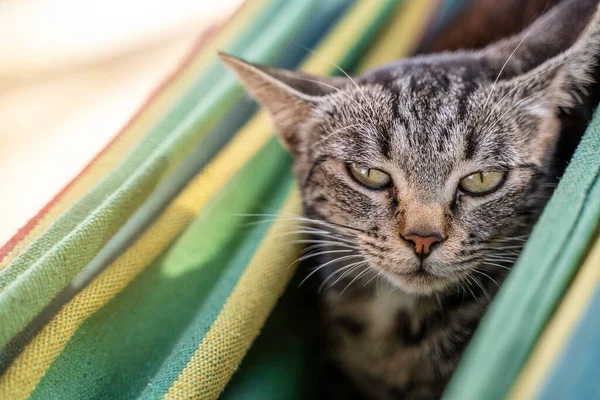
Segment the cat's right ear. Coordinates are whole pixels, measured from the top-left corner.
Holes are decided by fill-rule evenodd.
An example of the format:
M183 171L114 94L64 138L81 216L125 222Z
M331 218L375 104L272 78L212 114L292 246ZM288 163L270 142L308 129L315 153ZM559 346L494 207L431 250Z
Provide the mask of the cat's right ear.
M298 153L303 140L301 127L311 116L323 97L337 90L346 84L346 78L336 77L318 77L302 73L254 64L223 53L219 53L220 58L226 66L233 70L249 93L270 115L285 147L293 153Z

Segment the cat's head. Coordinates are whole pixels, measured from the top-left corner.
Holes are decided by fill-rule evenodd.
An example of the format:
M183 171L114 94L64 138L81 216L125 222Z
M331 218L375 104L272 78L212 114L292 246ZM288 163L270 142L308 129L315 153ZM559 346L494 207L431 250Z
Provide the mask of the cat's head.
M427 293L449 287L493 268L507 268L514 259L533 220L548 197L548 181L560 129L559 110L577 103L577 91L589 83L591 70L599 48L599 19L595 15L582 35L580 31L552 38L547 21L539 22L521 35L476 52L447 53L403 60L356 77L325 78L252 64L223 54L222 60L234 70L248 90L271 116L285 146L294 155L294 168L302 193L304 206L308 216L325 222L318 228L331 232L323 235L335 248L359 253L365 279L379 274L408 292Z

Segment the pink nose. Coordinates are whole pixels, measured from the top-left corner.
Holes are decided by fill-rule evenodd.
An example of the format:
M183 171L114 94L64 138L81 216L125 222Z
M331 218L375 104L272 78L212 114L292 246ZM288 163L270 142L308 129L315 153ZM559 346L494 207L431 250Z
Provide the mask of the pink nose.
M444 240L440 234L434 233L424 236L417 234L413 233L409 233L405 235L400 235L403 239L413 244L415 253L419 256L427 256L430 252L432 246L437 243L440 243Z

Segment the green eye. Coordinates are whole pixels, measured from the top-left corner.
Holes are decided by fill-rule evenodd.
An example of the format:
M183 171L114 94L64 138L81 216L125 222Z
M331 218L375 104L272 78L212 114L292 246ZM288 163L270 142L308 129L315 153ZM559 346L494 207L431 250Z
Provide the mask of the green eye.
M461 190L467 194L474 195L482 195L490 193L500 187L504 180L505 172L495 171L487 171L483 172L478 172L467 176L461 180L459 186Z
M352 176L360 183L368 188L373 189L381 189L388 186L391 182L391 177L386 173L382 171L372 168L361 166L354 164L349 164L348 168Z

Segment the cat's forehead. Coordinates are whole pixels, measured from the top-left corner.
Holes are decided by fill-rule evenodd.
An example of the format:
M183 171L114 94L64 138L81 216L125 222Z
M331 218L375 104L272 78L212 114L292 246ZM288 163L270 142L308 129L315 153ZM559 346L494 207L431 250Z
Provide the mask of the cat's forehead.
M336 94L326 113L330 124L328 131L338 131L332 139L346 143L367 156L375 156L379 153L389 158L396 154L404 158L413 154L420 154L431 151L437 152L440 159L446 152L450 161L457 148L464 145L464 136L475 124L475 111L484 98L483 85L479 83L477 68L474 64L464 63L418 62L408 62L393 65L376 70L360 78L357 82L349 85ZM405 150L408 154L402 154Z
M417 60L393 65L376 70L344 88L344 92L337 93L326 114L325 134L330 135L329 146L323 146L324 152L334 148L340 158L346 156L373 165L396 165L408 179L417 180L439 181L440 185L465 162L485 167L484 162L495 163L494 157L473 155L469 154L475 145L488 150L484 154L501 154L507 142L501 134L488 134L484 128L487 108L483 107L489 92L489 82L480 64L457 62L426 62Z
M362 76L359 81L365 85L374 84L381 85L390 89L408 93L418 94L428 91L432 93L445 93L449 91L456 91L467 90L475 85L489 80L489 73L484 59L468 56L461 57L456 55L448 56L435 55L409 59L399 61L377 68Z

